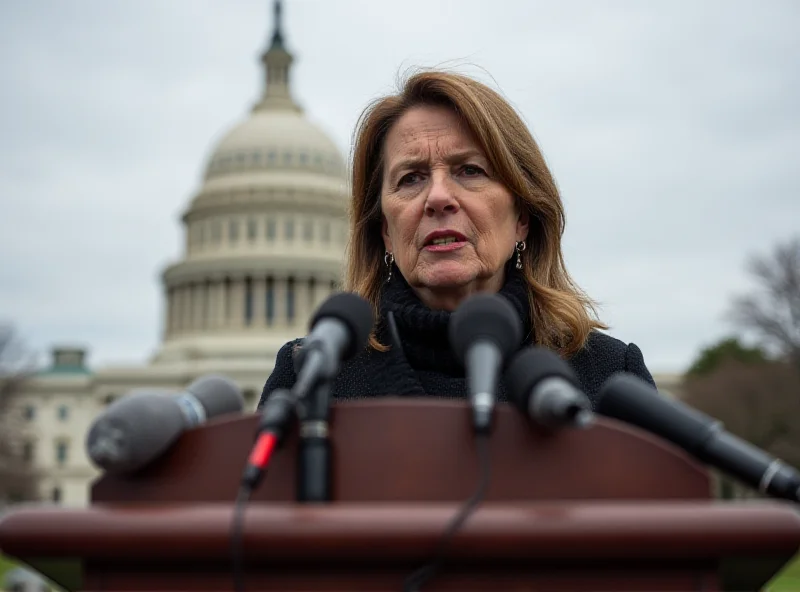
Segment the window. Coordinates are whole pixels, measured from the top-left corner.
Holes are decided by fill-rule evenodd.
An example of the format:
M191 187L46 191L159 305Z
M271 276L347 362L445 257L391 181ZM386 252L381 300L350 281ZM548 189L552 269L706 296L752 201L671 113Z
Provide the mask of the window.
M35 406L29 405L24 408L23 412L24 420L31 421L35 418L36 412Z
M295 317L295 283L293 278L289 278L287 282L286 291L286 310L287 320L289 324L293 324Z
M285 226L284 230L285 234L285 238L288 240L293 240L294 236L294 218L288 218L285 222Z
M23 443L22 452L22 460L26 463L32 463L34 459L35 451L33 442L27 441Z
M303 234L305 240L310 241L313 239L313 220L306 220L304 224Z
M292 154L289 152L287 152L283 154L283 163L287 165L292 163Z
M309 159L307 154L305 153L301 153L300 156L300 162L302 165L306 165L307 164Z
M256 219L250 218L248 221L248 236L249 240L254 241L256 240L258 232L258 223Z
M239 221L235 219L229 221L229 238L230 242L234 242L238 241L239 235Z
M276 223L274 219L271 218L267 220L266 231L267 238L270 240L274 240L276 235Z
M221 238L221 224L220 220L213 220L211 227L211 237L212 241L216 243L220 242Z
M325 221L322 226L322 241L325 243L329 243L331 238L331 230L329 221Z
M254 403L255 399L256 393L254 389L244 389L243 392L243 396L247 404L250 404Z
M197 241L199 246L203 246L203 245L205 241L205 224L201 222L202 223L198 223L197 237Z
M244 320L246 325L250 325L252 323L253 315L253 286L252 279L248 277L245 279L244 310Z
M61 405L58 409L57 413L59 421L66 421L68 417L69 413L69 408L65 405Z
M57 487L53 487L51 494L51 500L55 503L60 503L62 499L62 491L60 487L56 486Z
M63 441L58 441L56 444L56 461L59 466L62 466L67 463L68 457L68 446L67 442Z
M103 403L106 405L111 405L116 400L116 396L113 394L108 394L103 398Z
M267 279L266 290L266 295L265 310L266 320L268 324L272 324L274 317L274 281L271 277Z

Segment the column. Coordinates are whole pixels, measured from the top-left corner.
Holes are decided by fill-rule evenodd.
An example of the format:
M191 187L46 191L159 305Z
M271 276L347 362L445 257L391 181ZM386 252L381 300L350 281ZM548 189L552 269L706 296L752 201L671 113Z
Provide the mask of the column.
M201 331L203 327L204 303L205 293L204 295L205 285L201 282L193 284L192 291L192 308L193 316L192 328L194 332Z
M275 277L274 280L275 315L273 325L280 327L286 327L286 278Z
M169 338L174 331L173 289L167 286L166 291L166 305L164 333L164 338Z
M182 333L185 334L190 332L192 327L191 320L192 322L191 291L191 284L187 284L181 287L182 299L181 309L182 327Z
M230 295L231 300L230 307L229 327L233 329L240 329L244 327L244 278L240 277L233 280Z
M309 319L313 311L310 308L308 284L308 279L303 278L295 281L295 319L294 326L307 327Z

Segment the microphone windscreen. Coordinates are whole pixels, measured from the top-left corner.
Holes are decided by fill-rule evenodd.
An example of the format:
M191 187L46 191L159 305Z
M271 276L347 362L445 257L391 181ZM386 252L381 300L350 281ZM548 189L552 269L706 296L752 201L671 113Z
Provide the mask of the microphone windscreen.
M244 408L244 398L239 388L233 381L226 377L212 374L199 377L184 390L195 397L205 410L205 414L208 419L218 416L233 413L242 413Z
M86 447L90 458L96 465L110 473L120 474L132 472L139 469L163 452L185 430L185 415L169 393L142 389L135 390L113 403L92 425L87 435Z
M353 356L365 347L374 323L373 309L369 302L357 294L348 292L341 292L330 297L321 305L311 320L310 329L313 331L315 325L321 320L334 318L342 322L350 330L351 338L348 349L343 354L343 359L347 359Z
M599 391L596 406L596 413L634 425L664 438L693 453L698 453L706 440L713 425L718 424L716 420L678 401L662 395L650 385L632 374L620 373L609 378Z
M575 374L569 364L553 351L540 347L528 347L517 353L510 362L505 373L505 380L510 399L526 407L531 390L544 379L555 377L561 378L567 381L575 387L580 389L580 384Z
M498 294L480 293L467 298L451 316L448 327L450 344L459 360L464 364L467 350L478 340L487 339L495 343L502 353L504 358L512 353L520 344L522 337L522 324L518 313L506 298Z

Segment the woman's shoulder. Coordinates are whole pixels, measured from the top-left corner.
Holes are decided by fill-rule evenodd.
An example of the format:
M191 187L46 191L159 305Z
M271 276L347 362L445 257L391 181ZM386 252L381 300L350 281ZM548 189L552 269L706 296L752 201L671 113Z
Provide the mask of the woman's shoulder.
M627 372L635 375L655 387L655 383L645 362L641 349L634 343L627 343L615 337L599 331L593 331L582 349L572 356L568 361L577 375L587 395L594 402L598 392L607 379L618 372Z
M296 374L294 366L294 357L301 346L303 341L302 337L285 343L276 354L274 366L264 386L258 406L259 410L271 392L277 389L291 389L296 380Z

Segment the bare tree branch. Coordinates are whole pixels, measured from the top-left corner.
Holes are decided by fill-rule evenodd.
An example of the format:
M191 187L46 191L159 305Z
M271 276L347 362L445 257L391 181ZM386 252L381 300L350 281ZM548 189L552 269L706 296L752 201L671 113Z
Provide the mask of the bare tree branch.
M38 476L35 468L27 453L24 417L20 414L19 397L25 384L34 368L34 358L17 336L12 325L0 325L0 504L36 499L38 495Z
M777 246L770 257L755 257L748 265L748 271L756 281L758 286L755 293L738 297L734 300L730 313L731 319L742 329L751 331L761 339L764 345L793 361L800 368L800 237Z

